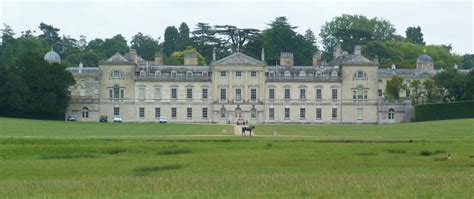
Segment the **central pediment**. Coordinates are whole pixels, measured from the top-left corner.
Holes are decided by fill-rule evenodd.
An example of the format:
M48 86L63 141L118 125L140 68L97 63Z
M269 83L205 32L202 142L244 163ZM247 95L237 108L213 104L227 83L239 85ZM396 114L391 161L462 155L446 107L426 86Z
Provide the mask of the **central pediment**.
M258 66L262 66L266 65L265 63L261 61L244 54L240 52L238 52L230 55L221 59L215 61L210 64L213 65L245 65Z

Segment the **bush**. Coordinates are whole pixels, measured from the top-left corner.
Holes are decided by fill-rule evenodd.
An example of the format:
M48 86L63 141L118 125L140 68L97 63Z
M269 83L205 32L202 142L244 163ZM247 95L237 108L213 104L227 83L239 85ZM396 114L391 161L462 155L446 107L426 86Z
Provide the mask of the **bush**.
M464 102L442 103L437 104L433 104L415 105L415 121L419 121L442 120L449 119L470 118L474 118L474 101L462 101Z
M127 150L123 148L111 148L113 149L109 149L105 151L105 153L112 154L116 154L126 152Z
M401 154L405 154L406 152L406 150L396 149L390 149L385 151L389 152L387 153Z
M420 152L420 155L425 156L429 156L433 155L433 152L432 151L424 150Z

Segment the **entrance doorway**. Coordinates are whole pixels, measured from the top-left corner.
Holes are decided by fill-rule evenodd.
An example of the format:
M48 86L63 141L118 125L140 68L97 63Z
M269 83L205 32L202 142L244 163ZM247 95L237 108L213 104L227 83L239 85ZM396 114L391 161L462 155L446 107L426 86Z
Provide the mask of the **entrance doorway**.
M241 118L241 113L242 111L240 107L237 107L235 110L235 118L237 119Z

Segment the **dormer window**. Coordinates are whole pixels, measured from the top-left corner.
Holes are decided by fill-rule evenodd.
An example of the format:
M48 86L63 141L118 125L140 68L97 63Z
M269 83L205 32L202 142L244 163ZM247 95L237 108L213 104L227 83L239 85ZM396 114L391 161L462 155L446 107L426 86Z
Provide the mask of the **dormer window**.
M269 74L270 77L274 77L275 76L275 72L274 71L270 71Z
M291 72L289 71L285 71L284 74L284 76L288 77L291 76Z
M159 71L155 71L155 76L161 76L161 72Z
M322 76L322 72L321 71L317 71L316 74L316 75L317 78L321 78Z
M122 72L119 70L116 70L112 71L110 75L112 76L110 77L117 78L122 78L123 76Z
M304 71L300 71L299 76L304 76L302 77L306 76L306 72Z
M187 71L186 76L188 77L192 77L193 76L193 72L191 71Z
M208 76L208 72L207 71L203 71L202 74L203 77L207 77Z
M171 77L176 77L177 76L177 72L176 71L172 71L171 73Z
M332 71L331 76L336 77L338 76L338 72L336 71Z
M142 77L146 76L146 72L143 70L140 71L140 76Z

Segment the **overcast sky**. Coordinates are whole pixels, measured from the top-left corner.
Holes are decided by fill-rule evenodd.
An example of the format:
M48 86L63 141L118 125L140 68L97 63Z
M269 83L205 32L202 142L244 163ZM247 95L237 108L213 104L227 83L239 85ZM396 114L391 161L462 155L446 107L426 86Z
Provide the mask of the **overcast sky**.
M471 0L446 0L442 1L374 0L357 1L341 0L332 1L312 0L291 0L281 1L259 0L175 0L157 1L143 0L139 1L123 0L118 1L104 0L58 0L54 1L14 0L0 0L0 22L10 25L18 35L23 30L31 29L39 32L38 27L41 21L61 29L60 34L72 35L75 39L84 34L88 40L95 38L107 38L119 33L123 35L130 41L132 36L139 32L150 35L155 38L162 37L165 27L172 25L178 27L181 22L186 22L192 30L197 22L206 22L214 25L231 24L242 28L247 27L262 29L266 28L268 23L278 16L286 16L292 25L298 26L297 31L302 33L309 28L318 34L322 25L336 16L343 14L361 14L370 18L376 17L388 20L396 27L397 33L404 36L406 28L410 26L421 26L426 44L452 44L454 52L460 54L473 53L474 49L473 4Z

